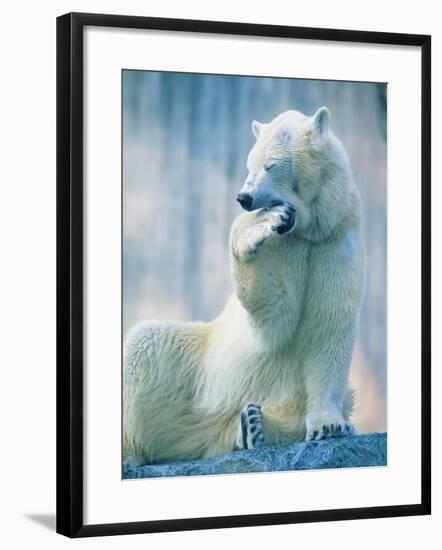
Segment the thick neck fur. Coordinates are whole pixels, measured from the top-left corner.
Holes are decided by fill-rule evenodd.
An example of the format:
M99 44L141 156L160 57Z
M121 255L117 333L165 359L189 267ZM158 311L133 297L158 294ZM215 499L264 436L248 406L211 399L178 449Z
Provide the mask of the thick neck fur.
M301 234L303 238L314 243L324 242L341 238L351 229L355 227L359 227L361 215L360 210L360 196L355 186L347 197L343 198L343 202L340 205L340 212L335 215L333 220L327 220L323 218L324 211L327 207L322 199L321 194L313 203L311 207L311 212L313 223L305 230Z
M360 200L359 193L353 181L349 160L340 141L330 132L327 143L317 151L312 163L321 165L321 171L314 176L315 180L314 184L318 191L308 204L309 222L306 227L299 228L298 234L309 241L315 242L326 241L349 227L360 225Z

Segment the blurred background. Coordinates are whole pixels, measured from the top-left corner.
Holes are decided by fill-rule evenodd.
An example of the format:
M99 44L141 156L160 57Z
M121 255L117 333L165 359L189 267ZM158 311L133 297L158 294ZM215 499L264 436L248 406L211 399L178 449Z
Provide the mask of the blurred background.
M219 314L232 290L229 267L228 236L232 220L241 210L235 199L247 174L246 157L254 141L251 129L252 119L267 122L283 111L293 108L311 116L319 106L326 105L332 113L332 128L347 149L362 198L365 237L368 259L367 288L362 310L357 345L354 353L350 381L357 395L353 421L361 432L386 431L386 164L386 84L136 71L124 70L123 75L123 332L136 322L147 318L209 321Z

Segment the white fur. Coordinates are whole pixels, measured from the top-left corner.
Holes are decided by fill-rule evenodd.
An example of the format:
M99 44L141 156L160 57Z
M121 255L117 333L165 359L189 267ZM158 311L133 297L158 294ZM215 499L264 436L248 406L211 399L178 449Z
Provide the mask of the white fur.
M249 174L241 191L252 194L254 210L240 215L233 223L230 238L231 259L234 293L217 319L210 323L142 322L130 330L124 345L123 413L123 437L124 457L128 464L185 459L214 455L232 450L236 442L240 412L247 402L257 402L262 408L265 445L304 439L318 439L354 429L348 421L352 406L352 395L347 383L364 284L365 254L360 228L360 202L345 149L329 128L331 116L327 108L320 108L312 118L292 110L282 114L267 124L253 122L252 128L257 140L248 157ZM288 207L296 210L296 223L293 229L281 235L275 230Z

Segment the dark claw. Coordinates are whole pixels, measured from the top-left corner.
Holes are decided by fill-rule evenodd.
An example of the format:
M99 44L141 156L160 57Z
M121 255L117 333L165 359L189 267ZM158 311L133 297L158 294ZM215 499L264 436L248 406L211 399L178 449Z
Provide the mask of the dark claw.
M318 434L318 431L316 430L314 430L312 436L313 434L313 439L317 439L316 438Z
M264 439L262 431L262 418L261 407L252 402L247 404L241 413L241 425L243 445L245 449L249 448L247 444L247 439L249 433L251 436L253 446L264 444Z
M243 448L247 449L248 448L247 443L247 414L243 410L240 417L241 423L241 428L243 444Z
M291 207L287 207L287 211L286 213L281 215L280 218L282 223L276 228L276 230L279 234L283 234L291 230L292 229L295 222L295 210L290 206Z

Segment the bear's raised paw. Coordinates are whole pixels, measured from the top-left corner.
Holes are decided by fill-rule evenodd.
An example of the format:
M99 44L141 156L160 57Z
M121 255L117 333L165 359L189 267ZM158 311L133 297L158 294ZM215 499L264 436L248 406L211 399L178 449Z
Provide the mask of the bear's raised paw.
M277 221L272 225L272 230L276 232L281 235L289 232L294 229L295 223L295 210L292 205L286 203L279 206L274 209L274 210L278 217Z

